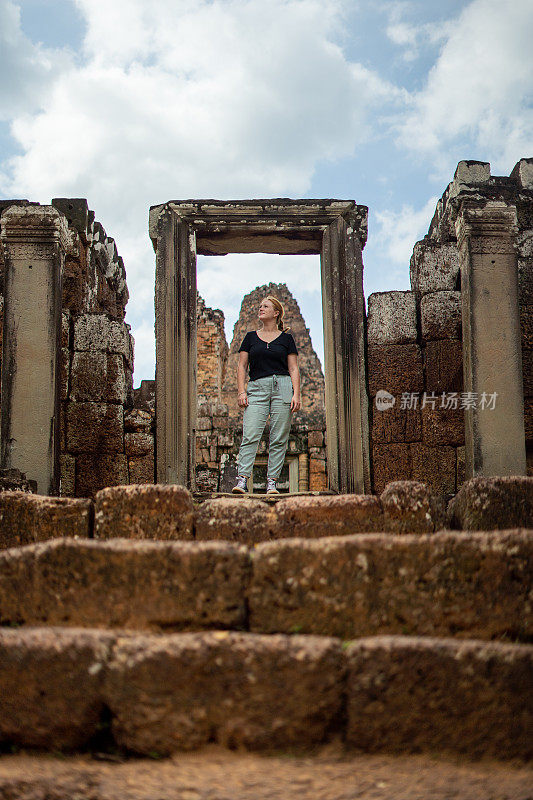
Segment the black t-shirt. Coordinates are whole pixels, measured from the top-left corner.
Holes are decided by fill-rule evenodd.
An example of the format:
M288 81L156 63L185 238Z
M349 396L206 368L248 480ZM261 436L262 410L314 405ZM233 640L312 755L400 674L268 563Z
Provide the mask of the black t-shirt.
M254 330L246 334L238 352L245 351L249 353L249 373L251 381L273 375L289 375L287 354L298 353L293 337L290 333L283 331L271 342L266 342L261 339Z

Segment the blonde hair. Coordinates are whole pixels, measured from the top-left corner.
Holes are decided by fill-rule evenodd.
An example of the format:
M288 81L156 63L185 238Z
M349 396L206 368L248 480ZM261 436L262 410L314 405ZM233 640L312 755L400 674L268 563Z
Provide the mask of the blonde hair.
M270 301L273 305L275 310L279 312L277 320L277 326L280 331L286 331L290 329L284 326L283 320L284 316L284 308L280 301L276 297L272 295L268 295L265 299Z

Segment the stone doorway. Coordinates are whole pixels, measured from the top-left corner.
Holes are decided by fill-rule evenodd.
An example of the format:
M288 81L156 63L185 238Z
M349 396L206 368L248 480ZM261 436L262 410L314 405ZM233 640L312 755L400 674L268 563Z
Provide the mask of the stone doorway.
M215 256L235 253L320 254L324 339L328 480L330 490L342 493L370 493L368 402L365 357L365 327L362 250L366 242L367 208L352 201L283 199L230 201L199 200L173 201L150 208L150 233L156 254L155 322L156 332L156 482L178 483L194 489L196 417L196 258L198 254Z

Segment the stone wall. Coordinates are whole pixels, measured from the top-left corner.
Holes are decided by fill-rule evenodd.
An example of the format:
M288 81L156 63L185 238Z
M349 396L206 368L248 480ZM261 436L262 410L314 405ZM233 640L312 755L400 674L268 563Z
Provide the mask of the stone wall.
M65 496L91 496L105 486L136 481L141 477L153 481L153 445L145 442L143 423L150 425L152 419L139 419L138 413L133 411L133 340L124 318L128 295L125 269L114 240L108 236L83 199L61 199L53 199L52 204L65 218L68 225L68 239L62 278L62 310L60 374L61 421L60 426L61 474L61 494ZM12 206L39 206L25 201L2 201L0 213ZM0 312L3 307L3 250L0 259Z
M518 219L516 242L518 258L518 280L522 346L525 433L529 476L533 472L533 159L525 159L519 162L509 177L490 176L490 165L477 162L460 162L454 178L439 201L427 235L414 246L410 267L411 290L376 293L368 297L368 362L369 392L372 400L371 433L374 491L380 492L390 480L411 479L423 481L448 497L454 493L465 479L465 434L464 411L468 400L463 393L463 362L460 259L455 228L459 199L466 196L482 203L496 199L516 206ZM382 389L395 397L384 411L377 410L376 394Z

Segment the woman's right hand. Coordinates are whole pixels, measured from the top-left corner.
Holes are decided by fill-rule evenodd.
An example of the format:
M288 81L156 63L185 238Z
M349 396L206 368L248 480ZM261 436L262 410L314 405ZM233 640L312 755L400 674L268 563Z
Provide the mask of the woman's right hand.
M238 403L239 407L243 408L247 406L248 406L248 401L247 394L248 393L244 392L238 395Z

